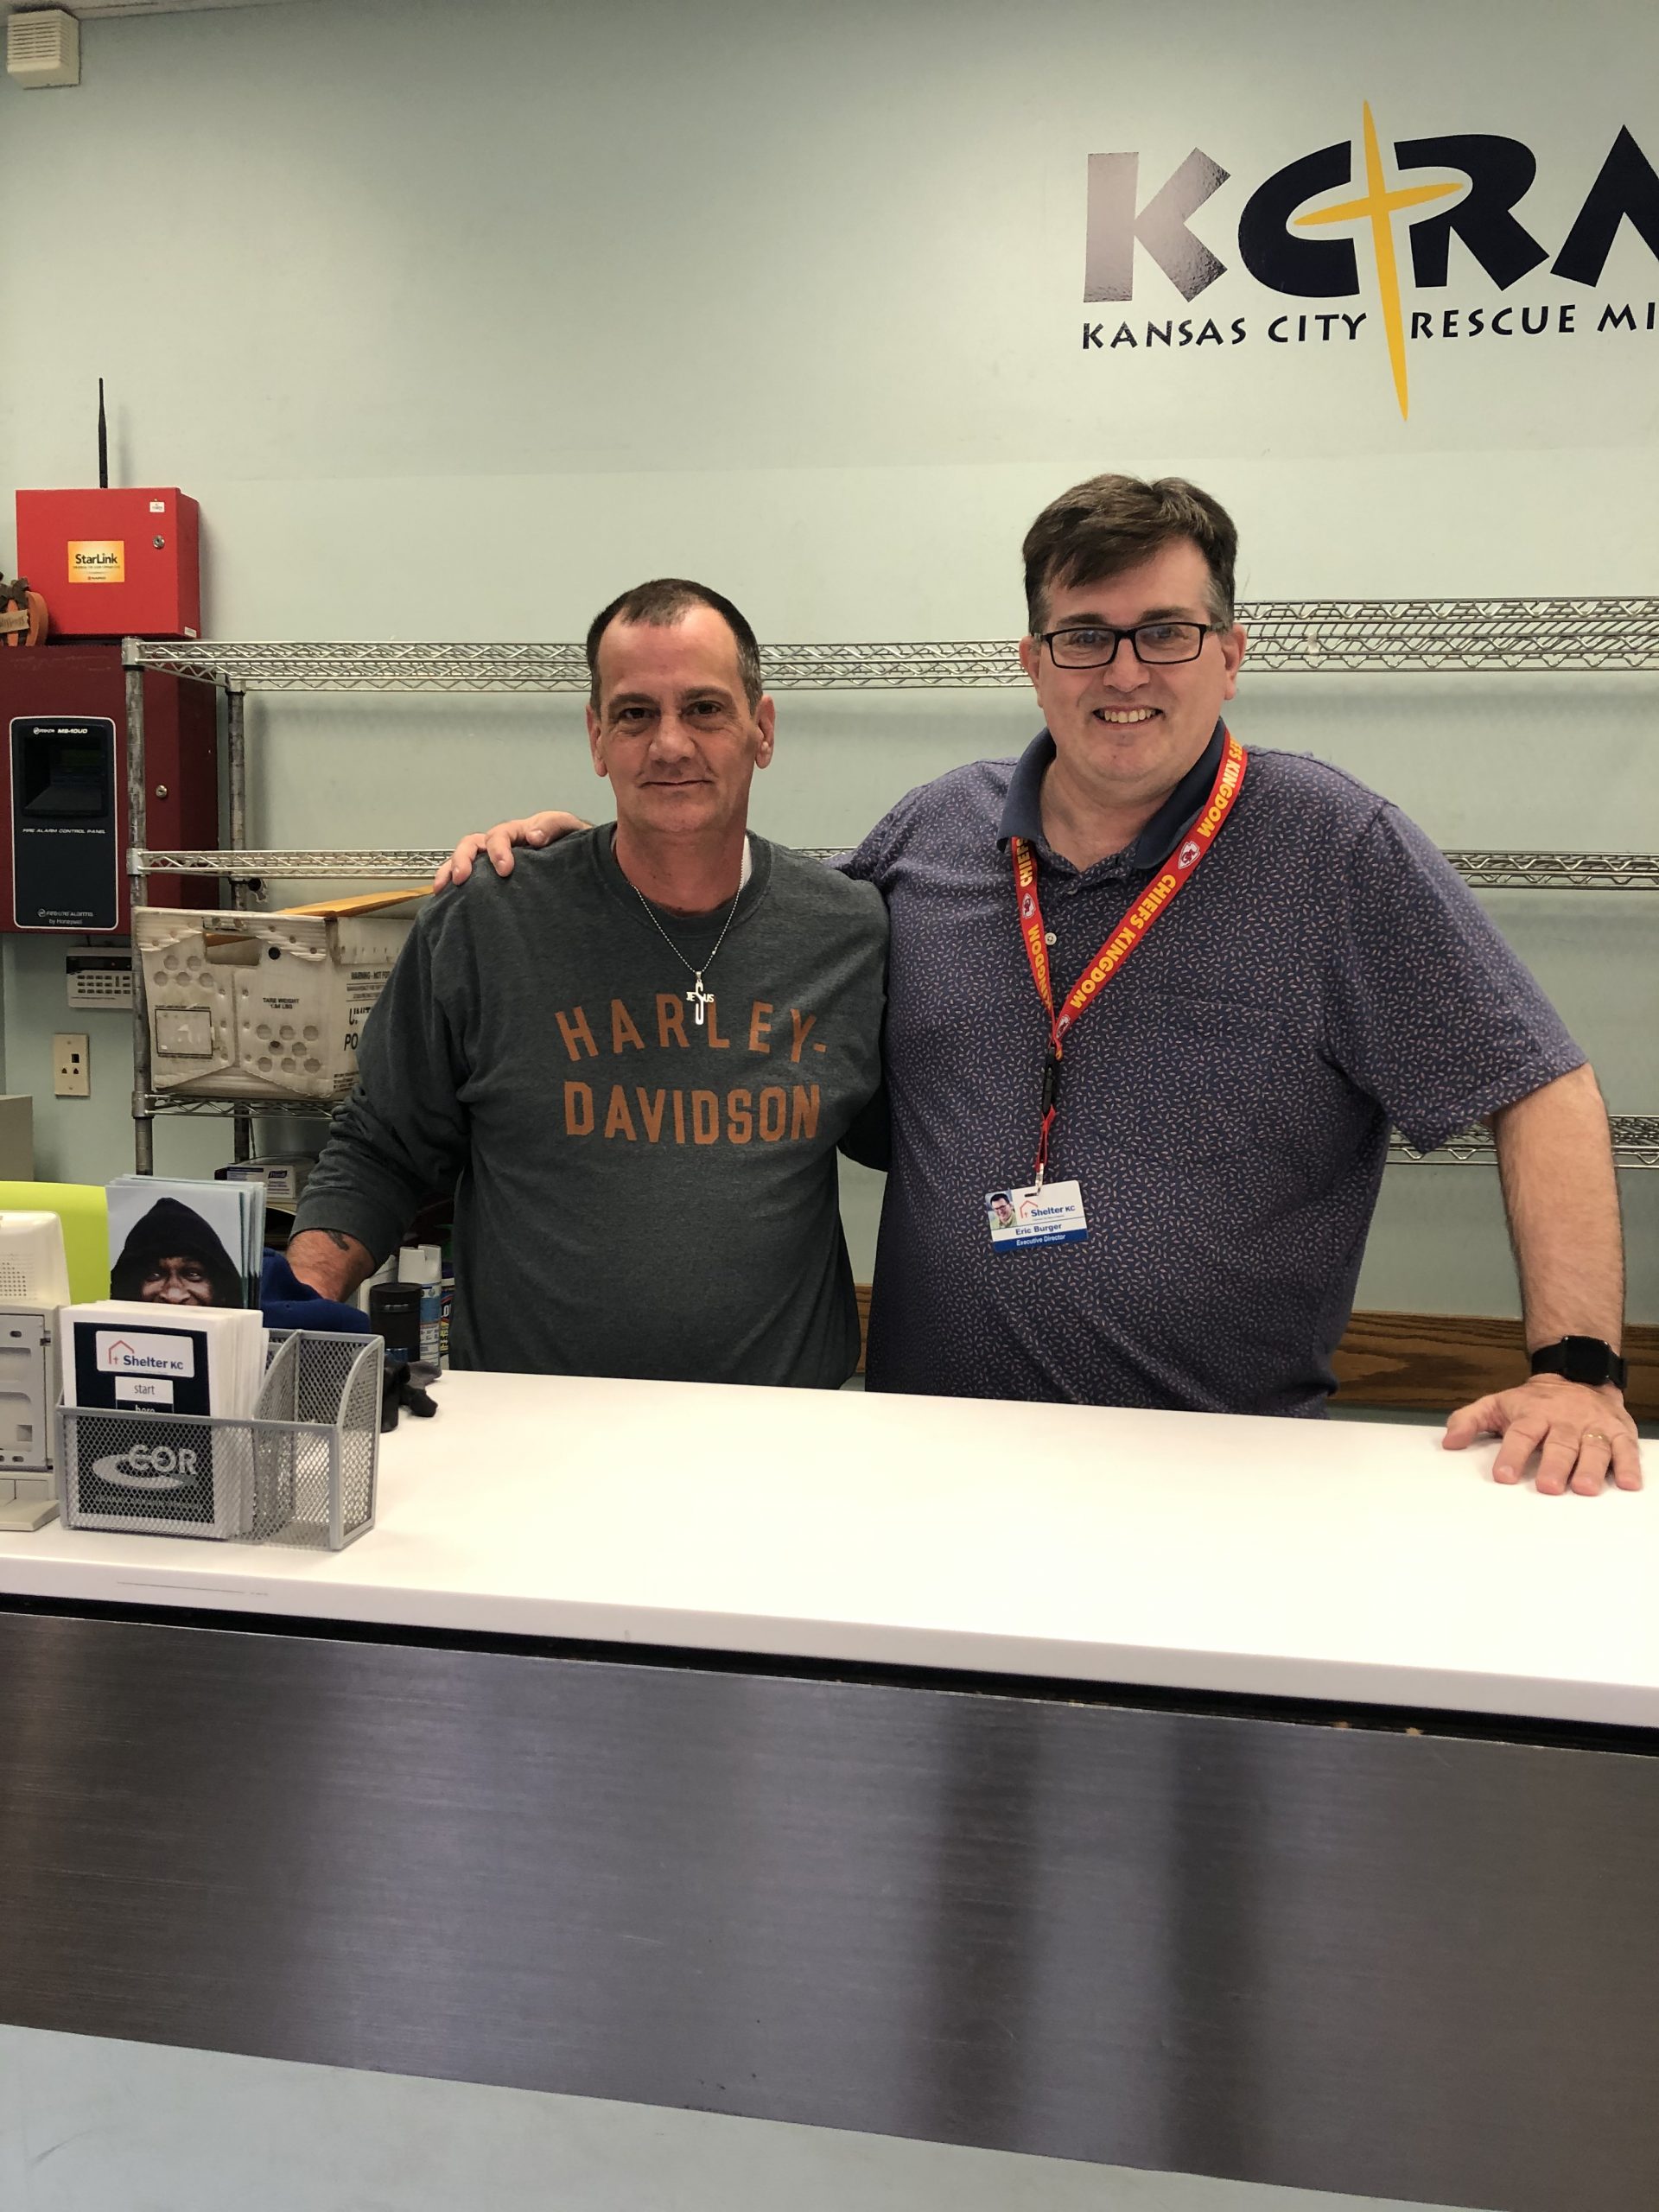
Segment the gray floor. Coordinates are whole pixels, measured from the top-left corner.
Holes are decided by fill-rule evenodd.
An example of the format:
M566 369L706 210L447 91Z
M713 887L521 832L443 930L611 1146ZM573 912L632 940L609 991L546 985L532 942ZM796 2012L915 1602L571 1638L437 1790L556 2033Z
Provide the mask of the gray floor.
M1134 2171L723 2117L0 2028L0 2204L6 2212L1408 2212L1395 2202Z

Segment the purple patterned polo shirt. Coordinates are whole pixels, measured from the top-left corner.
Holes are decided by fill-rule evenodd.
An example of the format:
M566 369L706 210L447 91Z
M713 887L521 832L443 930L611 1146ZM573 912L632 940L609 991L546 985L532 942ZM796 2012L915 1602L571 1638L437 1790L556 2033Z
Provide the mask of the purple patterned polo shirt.
M1319 1414L1334 1382L1330 1360L1346 1324L1393 1124L1426 1147L1581 1065L1585 1056L1464 883L1422 833L1389 803L1336 769L1304 756L1255 748L1233 812L1195 874L1070 1034L1048 1175L1081 1182L1087 1238L1045 1247L993 1250L984 1194L1030 1180L1048 1031L1018 930L1007 841L1019 835L1035 847L1057 1003L1198 816L1220 761L1220 725L1209 748L1135 845L1080 872L1042 838L1039 791L1054 747L1044 731L1020 760L972 763L907 794L842 865L883 891L892 924L887 1045L893 1141L869 1329L868 1384L872 1389L1280 1414Z

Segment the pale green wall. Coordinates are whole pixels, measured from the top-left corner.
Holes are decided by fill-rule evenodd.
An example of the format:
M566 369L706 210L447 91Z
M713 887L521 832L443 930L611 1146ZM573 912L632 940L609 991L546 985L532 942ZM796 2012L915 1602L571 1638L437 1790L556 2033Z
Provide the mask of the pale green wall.
M700 573L741 600L766 638L1000 637L1018 627L1017 541L1056 489L1102 466L1186 469L1226 498L1243 526L1244 588L1253 596L1655 592L1658 338L1414 356L1412 421L1399 422L1375 350L1319 365L1264 346L1159 366L1079 351L1084 168L1088 152L1138 146L1149 185L1198 143L1239 178L1193 226L1224 243L1246 181L1357 124L1363 97L1387 133L1490 129L1523 136L1541 156L1527 216L1554 246L1620 122L1659 148L1659 21L1645 5L1497 0L1372 8L1194 0L1177 21L1103 0L958 0L958 5L510 4L510 0L330 2L87 26L78 92L0 94L0 186L50 213L0 236L0 453L19 484L85 477L92 377L110 378L118 476L184 484L204 505L209 626L220 636L571 637L612 591L646 573ZM1249 680L1236 715L1246 740L1309 747L1396 796L1445 843L1659 849L1659 680ZM574 702L257 702L252 834L258 842L426 843L545 796L593 801ZM778 764L758 788L758 826L800 843L851 838L904 788L956 760L1022 744L1032 713L1014 694L786 697ZM1510 894L1491 906L1594 1056L1616 1110L1659 1107L1659 899ZM1490 1173L1393 1170L1360 1291L1370 1305L1513 1311L1514 1288ZM95 1096L37 1109L42 1171L95 1176L127 1165L124 1025L92 1014ZM12 940L5 956L7 1082L44 1083L51 1030L65 1026L59 945ZM1659 1318L1659 1176L1626 1176L1636 1316ZM1626 227L1603 289L1644 298L1659 290L1659 264ZM222 1131L163 1127L162 1166L211 1166ZM849 1211L860 1274L868 1272L876 1186L855 1175ZM1179 306L1150 278L1127 316Z

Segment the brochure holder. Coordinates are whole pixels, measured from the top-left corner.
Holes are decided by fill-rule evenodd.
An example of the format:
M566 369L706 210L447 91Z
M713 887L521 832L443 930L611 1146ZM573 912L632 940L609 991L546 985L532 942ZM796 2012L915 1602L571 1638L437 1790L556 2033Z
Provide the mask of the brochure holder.
M383 1339L314 1332L270 1332L265 1380L252 1418L57 1408L59 1503L66 1526L339 1550L373 1526L384 1360Z

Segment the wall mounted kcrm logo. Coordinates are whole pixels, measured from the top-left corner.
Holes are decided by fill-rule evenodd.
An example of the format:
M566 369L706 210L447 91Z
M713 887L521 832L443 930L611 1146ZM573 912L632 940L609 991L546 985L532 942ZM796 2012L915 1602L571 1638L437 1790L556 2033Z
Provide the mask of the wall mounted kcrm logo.
M1409 416L1408 352L1414 340L1516 334L1516 308L1419 303L1448 287L1453 237L1502 293L1548 261L1549 275L1589 289L1599 285L1619 228L1625 222L1659 259L1659 175L1627 127L1620 129L1554 256L1515 211L1535 182L1538 159L1523 141L1492 134L1461 133L1395 141L1386 161L1369 102L1363 105L1357 159L1363 188L1354 193L1355 143L1332 143L1287 163L1253 190L1237 223L1237 256L1255 283L1289 300L1332 302L1370 296L1378 310L1402 418ZM1092 304L1132 299L1138 247L1189 304L1226 273L1228 266L1187 225L1230 175L1211 155L1195 148L1156 191L1143 199L1137 153L1090 156L1084 302ZM1084 350L1244 343L1252 334L1249 316L1231 316L1225 333L1214 317L1132 323L1084 321ZM1370 310L1276 315L1264 333L1273 343L1308 342L1310 323L1323 340L1360 340L1371 318ZM1591 302L1596 332L1655 332L1656 302ZM1579 300L1522 308L1520 334L1572 334L1592 326L1578 321ZM1400 269L1402 231L1411 268L1408 285Z

